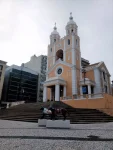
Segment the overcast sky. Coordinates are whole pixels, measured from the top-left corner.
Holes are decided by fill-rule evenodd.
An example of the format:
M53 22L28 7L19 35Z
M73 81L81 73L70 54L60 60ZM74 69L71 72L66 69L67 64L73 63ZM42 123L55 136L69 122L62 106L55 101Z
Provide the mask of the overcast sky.
M91 63L99 62L100 61L104 61L109 71L112 76L113 81L113 0L0 0L0 59L8 62L8 65L17 64L15 65L20 65L30 60L30 57L35 54L38 56L42 54L47 55L47 46L49 43L49 37L51 32L52 32L55 21L57 23L57 27L61 37L65 36L66 32L65 31L65 27L69 19L70 12L72 12L73 17L78 26L78 34L80 38L81 42L81 49L82 57L86 59L90 60Z

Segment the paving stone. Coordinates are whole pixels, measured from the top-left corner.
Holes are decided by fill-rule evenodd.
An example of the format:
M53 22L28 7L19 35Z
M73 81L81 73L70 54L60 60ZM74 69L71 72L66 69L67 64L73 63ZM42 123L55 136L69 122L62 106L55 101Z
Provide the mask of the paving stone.
M113 150L113 123L93 124L83 124L71 125L71 129L49 129L42 127L38 127L38 124L36 123L19 122L15 121L0 120L0 150L50 150Z

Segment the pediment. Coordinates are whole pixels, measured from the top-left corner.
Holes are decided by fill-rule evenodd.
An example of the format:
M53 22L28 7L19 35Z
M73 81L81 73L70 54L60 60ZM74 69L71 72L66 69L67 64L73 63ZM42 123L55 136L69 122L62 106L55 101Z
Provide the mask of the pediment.
M110 74L104 62L100 62L102 63L99 63L98 67L102 70L100 71L105 71L106 73L110 75Z
M110 74L104 62L103 61L98 63L97 63L93 65L88 65L90 66L86 67L86 71L93 70L96 68L100 68L101 72L103 70L108 74L109 74L110 77Z
M53 66L47 71L47 74L51 72L56 66L61 64L69 67L72 67L72 64L70 64L59 59L60 60L57 60Z

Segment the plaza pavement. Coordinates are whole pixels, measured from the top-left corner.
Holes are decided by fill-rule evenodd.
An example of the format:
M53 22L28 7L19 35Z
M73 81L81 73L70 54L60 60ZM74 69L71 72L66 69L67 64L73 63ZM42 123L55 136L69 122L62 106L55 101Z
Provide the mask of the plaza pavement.
M21 122L15 121L0 120L0 150L113 150L113 123L90 124L75 124L71 125L71 129L47 129L42 127L38 127L38 124L36 123Z

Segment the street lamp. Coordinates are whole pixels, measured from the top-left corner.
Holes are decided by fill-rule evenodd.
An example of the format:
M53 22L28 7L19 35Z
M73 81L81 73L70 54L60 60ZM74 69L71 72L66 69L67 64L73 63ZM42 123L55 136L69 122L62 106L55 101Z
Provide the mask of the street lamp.
M24 96L24 89L21 90L22 98L21 100L23 100Z
M86 72L85 67L84 66L82 70L82 71L84 78L84 86L85 84Z

